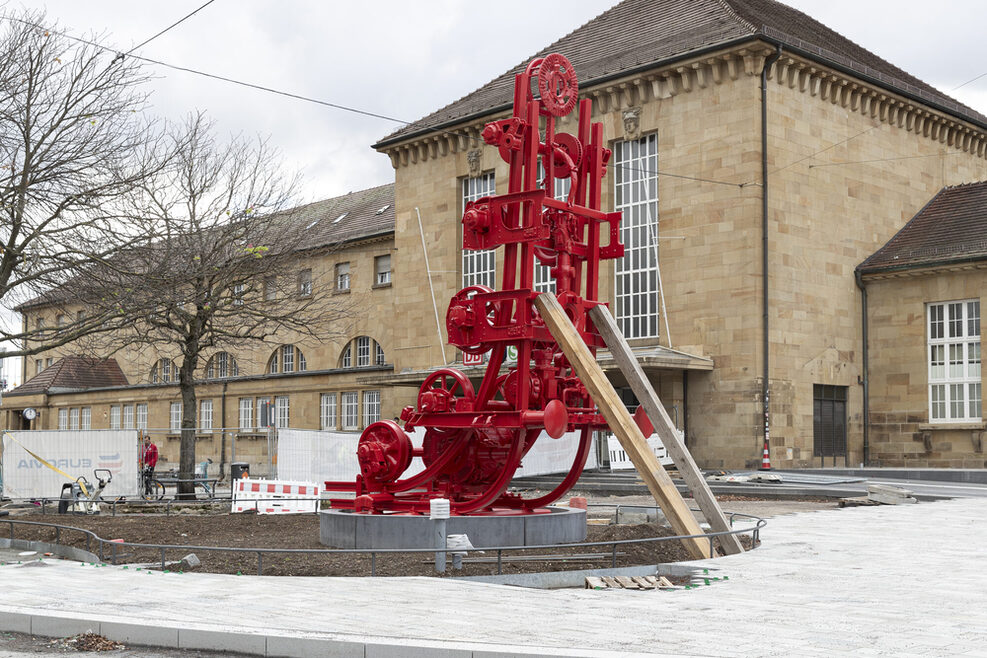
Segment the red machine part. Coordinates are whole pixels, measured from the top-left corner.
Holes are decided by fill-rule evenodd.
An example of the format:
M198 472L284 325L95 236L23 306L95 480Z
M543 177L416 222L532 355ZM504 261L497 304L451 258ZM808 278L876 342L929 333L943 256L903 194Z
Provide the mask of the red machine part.
M624 255L619 238L619 213L601 213L602 181L611 152L604 145L602 124L591 123L591 101L578 99L578 81L570 61L558 53L532 61L516 79L513 116L486 124L481 137L509 164L508 192L467 203L462 220L464 250L502 249L502 281L499 291L480 285L468 286L452 297L445 317L449 342L467 355L487 355L486 371L477 389L461 371L442 367L428 376L420 387L415 406L401 411L404 428L389 420L371 424L363 433L357 448L361 474L353 483L326 482L327 489L350 489L357 494L355 500L333 500L333 506L368 513L396 512L427 513L431 497L448 497L453 514L532 509L556 501L576 482L589 454L592 432L607 425L533 306L535 262L549 266L557 298L591 351L604 346L587 313L598 303L600 261ZM555 439L572 430L580 431L579 444L566 476L553 491L532 500L505 491L513 475L542 432ZM577 134L555 133L555 121L578 107ZM572 186L565 201L554 199L554 179L569 178ZM413 457L421 457L425 470L401 480ZM406 431L424 427L421 448L414 448ZM538 99L532 93L532 80L537 80ZM514 362L507 362L509 348Z

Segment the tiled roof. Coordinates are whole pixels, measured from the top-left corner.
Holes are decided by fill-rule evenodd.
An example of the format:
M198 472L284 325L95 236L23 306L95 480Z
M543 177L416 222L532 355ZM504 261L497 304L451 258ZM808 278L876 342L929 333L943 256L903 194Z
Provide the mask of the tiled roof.
M890 240L882 247L857 267L862 274L917 268L987 259L987 182L978 182L943 189Z
M388 184L316 202L293 209L290 213L293 222L301 225L306 234L301 246L306 249L320 247L393 232L395 223L394 198L394 184Z
M65 356L20 386L5 395L24 395L111 386L125 385L129 383L115 359L94 360L78 356Z
M918 97L956 115L987 126L986 117L952 99L801 12L774 0L625 0L468 95L382 139L377 147L506 107L512 102L514 79L532 59L555 51L563 54L572 62L582 87L691 55L701 50L759 38L782 43L784 48L825 63L837 65L903 94Z
M264 221L283 222L285 233L297 228L303 235L297 246L304 251L355 240L393 233L395 224L394 187L391 183L311 203L288 210L270 219L260 218ZM60 286L35 297L15 307L18 312L50 304L64 303L73 299L72 280Z

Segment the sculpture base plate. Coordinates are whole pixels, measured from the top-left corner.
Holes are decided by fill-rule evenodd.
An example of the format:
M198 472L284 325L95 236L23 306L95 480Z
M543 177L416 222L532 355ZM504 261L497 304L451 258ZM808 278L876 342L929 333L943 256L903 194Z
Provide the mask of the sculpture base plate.
M497 513L478 515L452 516L446 520L446 534L466 534L475 548L558 544L584 541L587 535L586 510L566 507L545 507L530 513ZM358 514L349 509L320 511L320 543L335 548L381 549L386 548L431 548L435 546L434 522L428 516L404 514Z

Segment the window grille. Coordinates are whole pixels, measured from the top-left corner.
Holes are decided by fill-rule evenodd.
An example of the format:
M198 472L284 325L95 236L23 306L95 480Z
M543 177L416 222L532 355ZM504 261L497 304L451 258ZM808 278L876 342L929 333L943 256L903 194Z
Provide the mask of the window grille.
M238 404L239 414L238 412L239 428L245 430L253 429L253 398L240 398Z
M203 433L211 433L213 426L213 400L209 399L200 401L200 412L198 425Z
M657 136L653 134L637 140L615 142L613 151L615 191L615 210L623 213L620 230L621 239L625 247L625 255L615 263L615 294L616 320L625 338L655 338L659 336L658 268L657 249L658 229L658 161Z
M485 285L495 289L496 277L496 250L462 250L462 287L474 285ZM467 178L462 180L462 206L464 210L467 203L495 193L495 178L493 172L474 178Z
M320 427L324 430L335 430L337 425L336 416L336 393L324 393L321 395L320 416Z
M358 405L359 401L357 392L344 392L342 395L342 424L344 430L354 430L358 428Z
M982 417L981 359L980 328L980 302L975 299L954 302L928 304L929 416L930 422L957 422L975 420L979 421Z

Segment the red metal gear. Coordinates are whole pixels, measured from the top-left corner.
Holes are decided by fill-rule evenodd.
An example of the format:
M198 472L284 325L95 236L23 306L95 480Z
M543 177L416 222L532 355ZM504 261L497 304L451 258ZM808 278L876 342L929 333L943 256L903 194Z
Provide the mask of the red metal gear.
M538 70L538 87L543 107L554 116L560 117L569 114L574 108L578 99L578 82L574 69L566 57L557 53L551 53L543 59Z
M443 413L457 410L457 403L462 400L466 406L471 405L475 398L475 393L471 382L462 372L449 368L441 368L429 375L425 380L420 388L418 399L418 410L423 413Z

